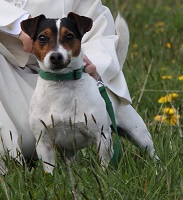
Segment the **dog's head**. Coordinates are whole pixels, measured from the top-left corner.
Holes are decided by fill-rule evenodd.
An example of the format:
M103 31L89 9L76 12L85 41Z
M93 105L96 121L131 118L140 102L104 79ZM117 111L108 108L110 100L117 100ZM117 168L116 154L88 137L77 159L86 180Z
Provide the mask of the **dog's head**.
M60 72L71 64L73 59L77 59L80 54L81 50L81 40L84 34L90 30L92 26L92 19L87 17L78 15L74 13L70 12L67 17L60 19L49 19L42 15L22 21L21 26L22 30L33 40L33 50L37 58L41 68L46 71L50 71L51 72L55 71Z

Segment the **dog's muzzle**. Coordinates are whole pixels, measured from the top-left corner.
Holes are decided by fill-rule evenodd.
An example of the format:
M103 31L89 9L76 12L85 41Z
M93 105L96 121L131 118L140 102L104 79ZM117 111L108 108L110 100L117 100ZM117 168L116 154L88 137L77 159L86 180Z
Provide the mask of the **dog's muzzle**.
M66 65L69 64L64 62L64 58L62 54L58 52L53 52L50 56L51 69L53 69L57 70L62 69L68 66Z

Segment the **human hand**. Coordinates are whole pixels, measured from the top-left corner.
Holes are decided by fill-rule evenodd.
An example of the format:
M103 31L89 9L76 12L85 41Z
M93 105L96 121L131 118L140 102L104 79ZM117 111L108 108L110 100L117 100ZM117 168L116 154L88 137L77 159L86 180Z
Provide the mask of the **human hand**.
M83 56L83 60L86 64L84 70L85 72L89 74L94 78L97 80L101 79L100 78L100 77L97 72L96 67L88 58L84 53Z
M23 31L22 30L19 36L20 41L21 40L23 46L22 47L25 52L31 53L32 52L32 48L33 42L31 38Z

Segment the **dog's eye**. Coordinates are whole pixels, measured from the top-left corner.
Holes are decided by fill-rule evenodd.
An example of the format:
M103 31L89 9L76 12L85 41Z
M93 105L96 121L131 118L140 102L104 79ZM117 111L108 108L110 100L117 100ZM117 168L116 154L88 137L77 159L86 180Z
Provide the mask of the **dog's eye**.
M72 34L70 33L64 36L64 40L67 42L72 42L74 40L75 36Z
M48 39L45 35L40 35L38 38L39 42L41 43L45 43Z

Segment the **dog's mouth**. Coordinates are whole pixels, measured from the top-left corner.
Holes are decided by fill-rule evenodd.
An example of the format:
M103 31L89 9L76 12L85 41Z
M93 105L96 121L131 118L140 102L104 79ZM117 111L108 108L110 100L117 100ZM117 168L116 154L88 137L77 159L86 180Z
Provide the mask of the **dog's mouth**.
M56 64L49 63L51 64L49 68L54 71L57 71L62 69L67 68L67 67L69 63L70 62L66 63L62 63Z
M51 54L50 57L50 69L54 70L58 70L66 68L69 64L70 62L68 58L66 61L62 54L58 52L55 52Z

